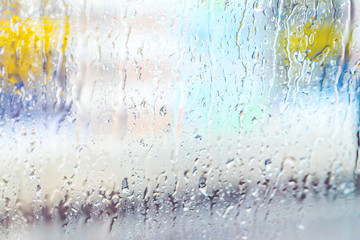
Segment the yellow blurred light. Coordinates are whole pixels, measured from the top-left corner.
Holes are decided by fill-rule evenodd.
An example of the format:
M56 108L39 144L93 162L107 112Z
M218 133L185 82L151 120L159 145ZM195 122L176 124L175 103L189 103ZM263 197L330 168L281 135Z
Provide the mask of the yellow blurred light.
M53 65L52 59L56 53L64 55L69 35L69 22L67 17L63 20L53 19L47 16L44 16L37 19L33 19L29 18L23 19L16 15L8 19L0 18L0 66L6 70L0 73L1 77L12 83L26 82L30 80L30 75L37 77L42 77L45 70L47 74L47 80L49 80ZM64 58L62 58L62 61L56 64L64 64Z
M330 57L328 56L336 57L340 54L342 49L341 45L345 43L341 41L345 40L344 39L343 34L340 30L336 29L333 19L330 16L324 19L320 25L318 25L311 23L294 25L289 28L282 31L279 34L278 42L280 47L284 47L284 50L290 59L296 56L298 60L308 59L311 60L317 60L317 56L321 56L325 53L328 54L324 57Z

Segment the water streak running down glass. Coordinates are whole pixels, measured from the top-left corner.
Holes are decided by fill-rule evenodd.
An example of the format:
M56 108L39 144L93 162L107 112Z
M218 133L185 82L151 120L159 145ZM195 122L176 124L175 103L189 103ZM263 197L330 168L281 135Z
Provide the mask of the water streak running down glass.
M0 239L360 239L359 88L360 84L360 1L356 0L124 0L63 0L0 0Z

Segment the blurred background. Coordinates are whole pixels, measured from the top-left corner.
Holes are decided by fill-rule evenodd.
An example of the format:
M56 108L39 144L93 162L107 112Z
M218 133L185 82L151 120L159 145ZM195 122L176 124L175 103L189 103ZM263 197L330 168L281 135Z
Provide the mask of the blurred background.
M360 40L358 36L360 4L357 0L342 1L338 0L196 0L109 0L105 1L85 0L9 0L0 2L0 239L301 239L360 239L360 227L359 102Z

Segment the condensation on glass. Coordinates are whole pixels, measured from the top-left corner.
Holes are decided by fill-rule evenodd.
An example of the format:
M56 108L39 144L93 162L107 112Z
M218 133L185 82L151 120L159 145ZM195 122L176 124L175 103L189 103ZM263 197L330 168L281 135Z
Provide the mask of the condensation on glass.
M132 239L360 239L359 194L360 187L359 134L360 2L336 0L158 0L110 0L106 1L84 0L1 0L0 5L0 239Z

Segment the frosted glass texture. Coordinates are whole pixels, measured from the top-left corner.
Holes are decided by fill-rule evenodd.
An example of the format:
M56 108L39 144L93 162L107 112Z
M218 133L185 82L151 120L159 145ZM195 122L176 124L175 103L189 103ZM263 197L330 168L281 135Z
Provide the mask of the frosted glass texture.
M360 239L359 87L360 53L360 0L112 0L1 0L0 5L0 239Z

